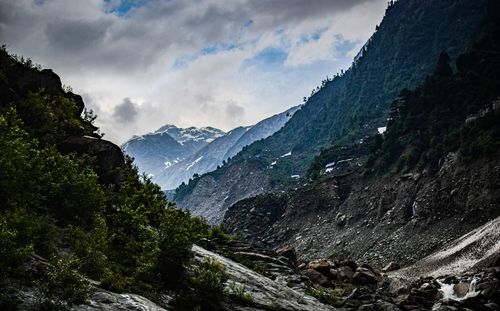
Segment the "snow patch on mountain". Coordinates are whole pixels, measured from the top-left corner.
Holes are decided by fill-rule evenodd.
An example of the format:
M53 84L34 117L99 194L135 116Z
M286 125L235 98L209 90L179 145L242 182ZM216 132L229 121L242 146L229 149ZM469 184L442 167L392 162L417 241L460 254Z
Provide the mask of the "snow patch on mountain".
M235 128L229 132L222 135L215 129L211 128L204 128L200 129L214 134L213 140L196 152L175 164L163 170L156 180L163 189L174 189L183 182L187 182L194 174L202 174L217 169L218 166L222 166L224 162L233 157L246 146L251 144L256 141L272 135L284 126L287 122L301 106L293 107L286 111L266 119L252 126L242 127ZM167 128L170 132L173 130Z

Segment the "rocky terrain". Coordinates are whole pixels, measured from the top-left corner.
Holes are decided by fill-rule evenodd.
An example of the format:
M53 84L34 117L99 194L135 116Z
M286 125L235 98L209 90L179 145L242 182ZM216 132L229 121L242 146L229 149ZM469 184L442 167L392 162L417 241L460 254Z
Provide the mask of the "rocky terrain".
M209 175L199 180L199 186L191 193L195 194L193 195L178 198L179 189L175 195L174 199L177 206L190 211L195 215L204 217L209 223L214 224L220 223L223 219L226 211L229 207L243 198L252 197L265 192L269 188L270 180L261 170L256 169L257 163L252 163L251 161L225 167L234 172L230 175L234 177L230 179L221 179L221 177L216 175ZM226 191L220 191L221 182Z
M392 271L398 268L397 264L391 263L379 271L369 265L347 260L342 261L321 259L310 261L297 261L295 250L291 248L283 248L273 251L254 247L238 241L226 242L206 240L204 245L214 251L209 251L199 246L193 248L196 260L210 258L222 264L229 276L226 286L225 307L229 310L397 310L497 310L500 303L500 269L498 261L483 262L479 255L473 260L475 268L464 266L462 270L436 272L431 275L426 270L420 270L422 264L418 263L403 269ZM87 305L79 306L74 310L107 310L131 308L142 308L146 310L165 310L139 296L126 294L120 295L104 291L97 291L91 297ZM443 251L432 255L430 258L438 256L453 261L458 258L445 255ZM401 282L401 276L406 275L408 269L414 271L412 277ZM495 227L497 239L499 226L497 221L485 230L492 234L491 226ZM498 248L494 253L499 256Z
M316 184L280 195L267 195L238 202L227 211L223 224L231 233L239 235L251 242L270 247L293 246L303 258L338 257L348 257L362 259L380 268L393 260L407 265L431 253L447 242L460 236L500 215L497 205L500 199L500 164L497 159L481 159L468 166L461 165L456 154L450 154L435 177L423 171L376 178L365 178L354 172L346 174L332 174Z

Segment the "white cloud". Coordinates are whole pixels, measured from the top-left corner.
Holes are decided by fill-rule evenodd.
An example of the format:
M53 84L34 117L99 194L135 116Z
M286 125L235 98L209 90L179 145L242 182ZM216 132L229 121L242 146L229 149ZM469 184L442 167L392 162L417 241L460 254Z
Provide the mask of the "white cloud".
M10 51L30 57L44 66L52 68L61 76L62 80L84 96L86 103L98 113L98 124L111 140L120 143L132 135L153 130L168 122L182 126L212 126L227 130L239 125L251 124L298 103L327 75L332 75L349 64L355 52L342 50L342 44L348 42L359 47L370 35L381 19L386 5L384 0L324 0L304 1L300 0L172 1L151 0L121 16L109 11L121 1L77 0L0 0L0 42L5 42ZM244 65L268 48L280 49L286 55L284 63L271 64L258 62ZM117 108L124 105L124 98L131 98L135 112L132 118L121 119L114 117ZM322 30L321 37L305 42L301 38L312 35ZM205 54L199 52L218 43L220 48ZM184 66L174 66L179 59L187 59Z

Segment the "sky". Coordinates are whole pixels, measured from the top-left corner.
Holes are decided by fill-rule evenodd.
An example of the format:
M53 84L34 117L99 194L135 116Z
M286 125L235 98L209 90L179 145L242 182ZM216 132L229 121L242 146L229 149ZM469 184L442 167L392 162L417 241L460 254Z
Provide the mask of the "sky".
M8 51L31 59L45 68L51 68L60 76L64 85L71 86L74 92L83 96L85 104L98 116L96 123L105 134L104 138L120 144L131 137L153 131L165 124L173 124L181 127L198 126L212 126L227 131L238 126L254 124L265 118L299 104L323 79L349 67L353 58L381 21L387 5L385 0L43 0L0 0L0 43L6 44Z

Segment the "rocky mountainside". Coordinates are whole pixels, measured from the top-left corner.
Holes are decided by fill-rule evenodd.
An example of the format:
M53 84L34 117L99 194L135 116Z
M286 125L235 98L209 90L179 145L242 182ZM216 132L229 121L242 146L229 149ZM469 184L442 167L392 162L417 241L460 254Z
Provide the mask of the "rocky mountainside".
M297 186L296 178L304 175L312 159L322 148L337 144L358 141L376 133L378 128L386 125L389 106L403 88L413 88L423 81L434 70L439 54L446 50L452 59L470 48L489 24L495 1L488 0L476 1L430 1L405 0L396 2L389 7L383 20L350 69L330 81L323 81L322 87L317 89L307 102L280 131L266 139L254 143L233 158L229 164L192 180L188 185L177 190L176 201L182 207L204 216L219 219L229 205L251 195L281 190ZM258 176L259 182L248 181L243 185L239 185L241 172L253 177ZM211 217L210 206L214 207Z
M294 246L303 257L346 256L364 260L380 267L394 260L402 264L412 263L452 240L499 216L500 188L500 80L497 73L500 69L500 23L496 23L469 51L459 56L453 67L446 53L442 54L434 72L422 85L411 91L403 90L399 98L391 106L390 122L385 133L364 141L324 151L319 157L322 169L311 184L283 194L268 194L238 202L227 211L223 224L233 233L242 235L250 241L272 247ZM479 246L477 252L484 248Z
M496 160L479 160L466 166L459 162L456 155L449 155L436 177L422 172L402 173L391 176L366 179L357 173L334 175L312 185L281 195L263 195L238 202L227 211L223 224L231 233L241 235L248 241L269 247L294 246L301 257L311 259L321 257L336 257L357 258L381 267L394 260L402 264L412 263L435 250L449 241L479 226L500 214L497 205L500 200L499 182L500 178L500 163Z
M216 139L185 159L164 169L156 179L156 182L161 185L163 189L174 189L184 182L187 183L194 174L201 174L212 171L216 169L230 158L234 156L246 146L256 141L270 136L283 127L286 123L300 107L296 106L285 111L265 119L254 125L245 127L239 127Z
M224 131L209 127L197 128L193 127L187 128L179 128L173 125L165 125L154 132L139 136L135 136L131 139L124 143L121 147L124 152L134 158L134 161L141 171L153 176L154 180L164 170L188 157L219 137L225 135Z

